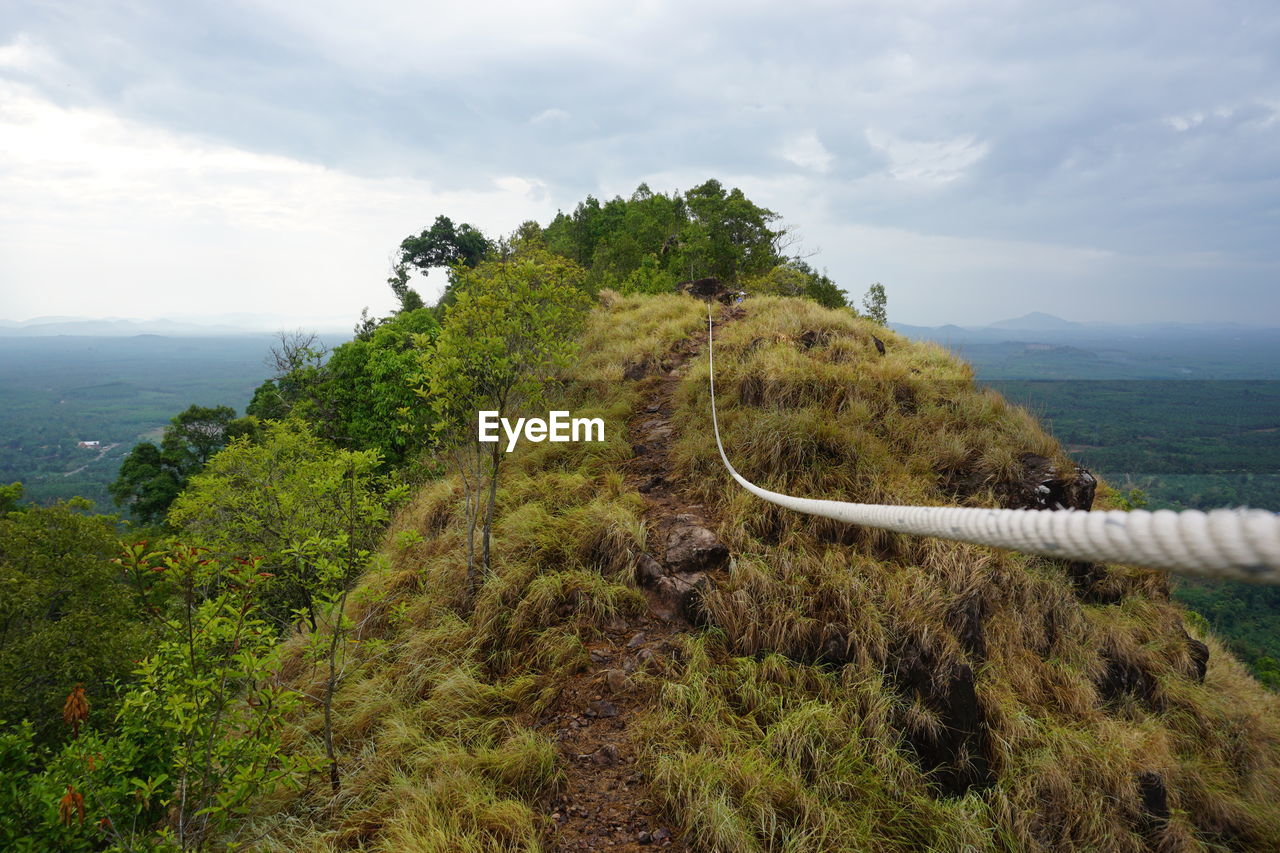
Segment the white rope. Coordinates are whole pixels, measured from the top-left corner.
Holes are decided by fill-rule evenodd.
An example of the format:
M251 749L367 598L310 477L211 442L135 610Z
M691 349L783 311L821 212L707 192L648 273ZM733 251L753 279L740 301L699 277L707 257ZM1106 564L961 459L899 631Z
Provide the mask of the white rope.
M1234 509L1171 511L1092 512L1069 510L1050 511L882 505L799 498L761 488L742 477L729 462L720 437L715 402L714 361L710 304L708 322L708 350L713 428L722 461L736 482L756 496L788 509L849 523L876 527L904 533L932 536L1073 560L1124 563L1189 574L1225 577L1259 583L1280 584L1280 515L1264 510Z

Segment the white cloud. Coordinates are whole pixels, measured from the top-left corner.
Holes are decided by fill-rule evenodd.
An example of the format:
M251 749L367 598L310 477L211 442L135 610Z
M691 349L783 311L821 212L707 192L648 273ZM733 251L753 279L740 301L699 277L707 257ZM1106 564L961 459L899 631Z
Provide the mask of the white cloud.
M11 43L0 46L0 69L22 72L33 72L50 69L57 65L56 61L47 49L25 33L19 33Z
M363 178L299 160L212 143L125 120L101 110L60 107L15 83L0 83L0 317L55 313L110 313L139 316L186 311L298 312L310 316L355 317L365 303L384 310L391 304L384 282L388 254L406 234L442 212L496 234L522 219L548 217L544 186L534 178L499 176L485 189L441 191L425 180ZM102 283L91 304L85 304L86 285Z
M563 109L556 107L552 107L541 111L532 117L528 122L533 125L544 124L554 124L566 121L570 118L570 113Z
M825 172L829 170L834 158L818 137L815 131L808 132L793 136L785 140L778 152L782 158L802 168Z
M924 184L945 184L956 180L989 153L989 144L977 141L972 135L937 141L917 141L907 140L875 128L869 128L864 132L868 143L887 157L889 174L899 180Z

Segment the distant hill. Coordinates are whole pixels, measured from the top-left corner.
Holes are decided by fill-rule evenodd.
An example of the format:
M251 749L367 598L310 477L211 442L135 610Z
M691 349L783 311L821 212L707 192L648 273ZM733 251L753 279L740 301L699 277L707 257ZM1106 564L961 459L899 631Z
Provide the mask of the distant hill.
M1056 316L1041 312L1032 312L1020 317L998 321L990 324L986 328L993 329L1043 330L1050 329L1056 330L1080 328L1083 324L1065 320Z
M123 337L147 334L175 337L260 335L269 334L278 329L302 328L327 334L337 331L349 334L349 325L328 320L245 314L231 314L192 319L187 317L176 319L162 318L145 320L113 317L100 318L49 316L20 321L0 319L0 337L88 336L95 337Z
M247 329L232 326L183 323L167 320L143 321L124 319L60 319L47 322L33 322L0 325L0 336L29 337L64 335L106 337L116 337L146 334L171 336L234 335L247 334Z
M1229 324L1150 324L1130 325L1070 322L1040 312L982 327L891 325L894 330L913 339L940 343L972 364L983 379L1280 379L1280 330Z

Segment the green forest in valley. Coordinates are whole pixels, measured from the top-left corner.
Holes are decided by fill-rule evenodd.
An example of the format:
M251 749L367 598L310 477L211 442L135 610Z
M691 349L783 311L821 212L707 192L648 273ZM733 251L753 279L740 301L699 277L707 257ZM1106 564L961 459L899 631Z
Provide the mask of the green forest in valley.
M392 314L354 317L350 338L327 341L305 330L272 338L0 339L0 427L0 653L0 848L8 850L384 850L540 851L578 842L723 851L846 850L1280 849L1280 724L1268 686L1280 688L1278 590L1175 579L1173 602L1163 573L1127 566L1072 567L1064 561L832 523L767 507L727 483L710 434L705 337L713 310L721 432L743 475L782 491L854 501L998 504L1027 478L1026 456L1045 460L1060 483L1076 477L1075 459L1109 480L1100 508L1201 507L1240 502L1276 508L1280 381L1029 381L965 363L886 327L892 284L840 282L789 250L797 235L739 190L711 180L683 192L636 191L493 235L441 214L393 247ZM510 454L475 437L477 410L509 417L560 409L606 422L601 442L524 444ZM424 274L448 279L432 306L417 291Z
M983 371L989 384L1034 413L1082 464L1103 477L1139 508L1181 510L1244 506L1280 511L1280 381L1272 379L1238 380L1091 380L1030 381L998 379L998 368ZM1200 614L1267 686L1280 691L1280 588L1204 578L1175 577L1174 596Z

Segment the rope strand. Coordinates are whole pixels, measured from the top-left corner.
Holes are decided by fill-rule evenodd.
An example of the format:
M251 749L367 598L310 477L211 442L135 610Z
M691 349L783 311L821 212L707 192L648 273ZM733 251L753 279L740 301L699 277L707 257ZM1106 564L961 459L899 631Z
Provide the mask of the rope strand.
M721 460L733 478L745 489L764 500L789 509L842 522L1022 551L1056 558L1128 564L1188 574L1236 579L1255 583L1280 584L1280 515L1265 510L1233 509L1170 511L1129 511L1023 510L881 505L795 497L761 488L742 477L728 460L720 435L716 408L711 306L708 302L708 351L713 429Z

